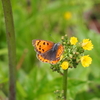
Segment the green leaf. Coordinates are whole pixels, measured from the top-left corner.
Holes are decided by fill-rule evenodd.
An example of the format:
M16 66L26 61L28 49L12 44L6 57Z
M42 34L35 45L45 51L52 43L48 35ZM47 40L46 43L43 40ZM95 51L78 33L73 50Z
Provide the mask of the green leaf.
M26 96L27 98L27 95L21 84L17 81L16 87L17 85L17 90L20 94L21 96L25 98Z

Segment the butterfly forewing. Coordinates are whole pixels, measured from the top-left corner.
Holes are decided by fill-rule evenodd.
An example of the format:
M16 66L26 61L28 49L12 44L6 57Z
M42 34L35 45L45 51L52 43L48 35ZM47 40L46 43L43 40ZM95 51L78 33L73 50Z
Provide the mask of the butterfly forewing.
M36 51L39 53L44 53L51 49L53 47L54 43L49 41L43 40L38 40L36 39L32 41L33 46L34 46Z

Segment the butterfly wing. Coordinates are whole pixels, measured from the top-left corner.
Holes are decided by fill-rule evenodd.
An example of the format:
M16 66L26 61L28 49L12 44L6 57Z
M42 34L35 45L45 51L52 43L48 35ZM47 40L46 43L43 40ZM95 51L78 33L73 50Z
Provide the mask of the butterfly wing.
M40 61L49 63L54 64L55 64L59 61L64 49L62 45L60 44L55 44L53 47L53 48L46 52L42 54L37 54L37 57Z
M59 59L51 60L44 58L42 55L38 54L37 53L37 58L41 61L46 63L55 64L59 61Z
M40 54L44 53L48 51L52 48L55 43L54 43L50 41L42 40L34 39L36 40L32 40L32 43L35 48L36 52Z
M64 49L63 45L60 44L58 47L56 55L56 58L60 58L63 53Z
M64 48L61 44L57 43L56 44L52 42L44 40L40 40L36 39L31 41L33 42L32 43L35 48L35 49L37 53L37 57L40 61L52 64L56 64L60 59L60 57L62 54L64 50Z

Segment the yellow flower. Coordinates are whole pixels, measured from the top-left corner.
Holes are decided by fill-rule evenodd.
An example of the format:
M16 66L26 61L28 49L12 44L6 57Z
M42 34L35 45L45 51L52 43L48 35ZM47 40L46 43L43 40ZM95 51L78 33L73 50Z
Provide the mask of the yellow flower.
M85 55L87 56L82 56L81 58L81 62L83 66L84 67L88 67L91 63L92 62L92 58L90 57L88 56L90 55Z
M92 50L93 49L93 45L91 41L92 40L87 39L83 39L82 46L83 49L86 50Z
M76 37L71 37L70 40L71 45L75 45L78 41Z
M64 14L64 18L67 20L71 19L72 15L72 13L71 12L67 12Z
M65 61L59 66L61 66L63 70L64 70L68 69L69 63L66 61Z

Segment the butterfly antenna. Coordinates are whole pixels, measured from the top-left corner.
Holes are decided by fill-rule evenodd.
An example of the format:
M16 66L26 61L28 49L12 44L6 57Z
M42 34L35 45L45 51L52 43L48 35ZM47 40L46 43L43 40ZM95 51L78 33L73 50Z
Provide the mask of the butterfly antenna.
M49 36L50 34L50 38L54 41L52 42L58 42L56 41L55 40L55 36L54 38L50 32Z

